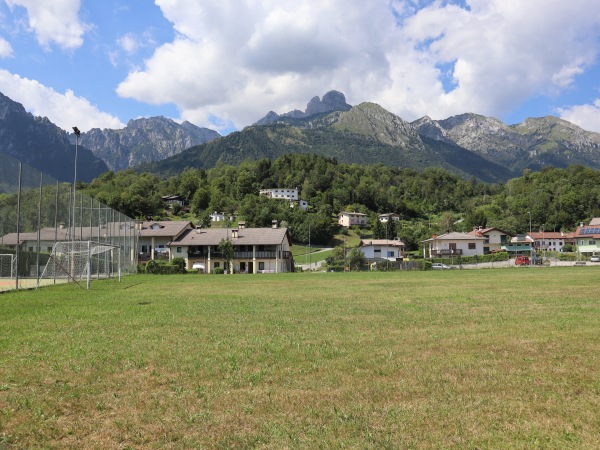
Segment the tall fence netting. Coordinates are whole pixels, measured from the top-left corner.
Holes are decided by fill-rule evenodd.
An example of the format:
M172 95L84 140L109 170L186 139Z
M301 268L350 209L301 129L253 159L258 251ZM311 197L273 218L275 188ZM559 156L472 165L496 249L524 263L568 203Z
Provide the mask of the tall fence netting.
M69 183L61 182L5 154L0 153L0 291L13 289L37 287L60 282L86 280L135 273L137 265L137 237L134 220L80 192ZM57 268L57 264L66 264L65 270ZM77 273L73 266L77 265Z

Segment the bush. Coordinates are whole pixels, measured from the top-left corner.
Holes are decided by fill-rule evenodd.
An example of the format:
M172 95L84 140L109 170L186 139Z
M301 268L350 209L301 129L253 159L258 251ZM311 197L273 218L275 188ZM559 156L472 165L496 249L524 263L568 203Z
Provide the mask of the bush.
M224 274L224 269L221 267L217 267L213 269L212 273L217 275Z
M181 258L177 258L172 261L168 261L152 260L148 261L140 272L148 274L158 274L162 275L169 274L177 274L186 273L185 268L185 261ZM180 260L182 261L175 261Z

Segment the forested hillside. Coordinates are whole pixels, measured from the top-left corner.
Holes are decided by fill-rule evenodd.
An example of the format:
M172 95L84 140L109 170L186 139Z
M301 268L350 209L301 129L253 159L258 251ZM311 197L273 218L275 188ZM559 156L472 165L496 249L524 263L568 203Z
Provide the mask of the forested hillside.
M160 216L165 214L160 195L177 194L187 198L195 220L209 226L208 214L213 211L235 213L250 226L269 226L274 218L288 225L296 242L307 242L309 225L313 242L327 243L336 230L332 225L334 216L342 210L351 210L369 214L373 225L377 213L396 212L403 218L394 232L413 247L431 234L454 230L469 230L475 225L498 227L511 234L528 231L530 212L533 229L572 230L581 221L600 216L600 171L573 165L567 169L545 168L538 172L524 171L523 176L498 184L486 184L473 179L468 180L440 169L426 169L422 172L378 165L343 164L334 159L308 154L288 154L273 161L266 159L244 162L238 166L220 165L207 170L189 169L168 179L161 179L156 175L131 171L104 174L85 187L88 193L104 203L133 217ZM287 202L263 198L258 195L260 188L299 188L300 197L310 203L310 212L290 208Z

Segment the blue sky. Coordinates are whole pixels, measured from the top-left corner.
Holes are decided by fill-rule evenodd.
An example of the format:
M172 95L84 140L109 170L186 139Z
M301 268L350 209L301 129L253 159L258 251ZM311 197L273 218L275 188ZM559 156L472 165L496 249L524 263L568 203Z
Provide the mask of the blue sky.
M496 117L511 125L529 117L554 115L600 133L600 3L596 0L440 0L333 0L318 2L311 0L155 0L0 0L0 92L21 103L34 115L45 116L64 129L119 128L134 118L162 115L178 121L186 120L225 133L250 125L271 110L280 113L304 108L311 98L333 89L343 92L350 105L372 100L409 122L426 115L438 120L466 112Z

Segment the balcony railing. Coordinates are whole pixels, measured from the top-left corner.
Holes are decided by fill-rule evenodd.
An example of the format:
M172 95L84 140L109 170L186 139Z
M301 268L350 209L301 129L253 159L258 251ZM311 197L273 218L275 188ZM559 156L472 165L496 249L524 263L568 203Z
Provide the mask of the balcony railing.
M439 250L431 250L431 255L434 256L459 256L463 254L463 253L462 249L443 249Z
M234 259L243 259L250 260L254 258L254 256L258 259L276 259L278 252L274 251L256 251L255 253L251 251L234 251ZM208 252L202 251L197 251L195 252L188 252L188 258L208 258L209 256ZM223 253L213 251L209 254L211 259L223 259ZM290 251L282 251L281 254L281 259L291 259L292 255Z

